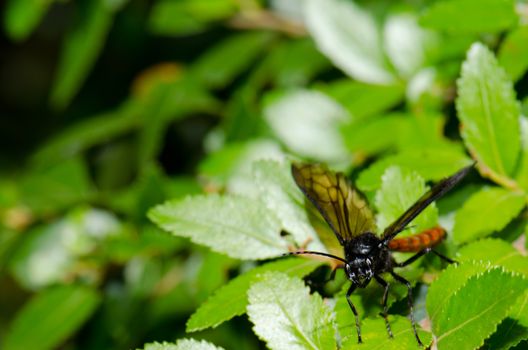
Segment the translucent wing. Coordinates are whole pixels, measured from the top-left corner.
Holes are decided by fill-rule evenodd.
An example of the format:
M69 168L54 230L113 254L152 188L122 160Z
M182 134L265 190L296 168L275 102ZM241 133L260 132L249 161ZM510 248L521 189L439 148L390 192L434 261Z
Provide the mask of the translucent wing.
M393 223L384 230L383 237L383 241L386 243L392 239L399 233L418 215L431 203L442 196L451 189L464 178L474 165L471 165L462 169L456 173L440 182L433 187L421 197L405 212Z
M314 164L292 164L292 174L296 183L308 198L316 207L335 234L341 245L364 232L375 232L375 223L373 215L365 200L352 188L342 173L335 173L330 171L322 165Z

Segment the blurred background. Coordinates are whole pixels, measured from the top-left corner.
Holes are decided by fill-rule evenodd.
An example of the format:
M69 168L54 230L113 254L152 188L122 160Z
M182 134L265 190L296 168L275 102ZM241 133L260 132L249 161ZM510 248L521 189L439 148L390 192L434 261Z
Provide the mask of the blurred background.
M426 180L437 180L457 170L470 161L460 142L459 125L455 111L456 81L470 45L479 40L493 50L512 81L523 110L527 111L528 11L523 1L445 1L405 0L392 1L212 0L9 0L1 3L0 70L0 337L5 349L131 349L150 341L173 340L184 336L187 317L218 287L255 264L226 257L159 230L146 217L147 210L160 202L193 194L230 191L241 187L239 176L253 159L287 159L290 154L351 171L352 178L379 160L410 164L425 161ZM239 317L217 328L193 334L229 349L263 348L245 317Z

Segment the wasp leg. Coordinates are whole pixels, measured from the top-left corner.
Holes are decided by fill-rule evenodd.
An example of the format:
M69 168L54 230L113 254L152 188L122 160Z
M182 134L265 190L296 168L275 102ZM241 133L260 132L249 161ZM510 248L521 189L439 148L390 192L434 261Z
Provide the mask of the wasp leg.
M430 247L429 247L420 251L408 259L400 263L397 263L393 266L398 267L403 267L408 265L412 263L422 256L430 252L434 253L436 255L443 260L451 264L457 262L449 258L434 250Z
M387 313L387 301L389 289L389 283L387 282L379 276L375 275L374 277L379 284L384 287L384 293L382 298L383 314L382 314L384 318L386 326L387 331L390 338L393 338L393 334L391 330L390 324L388 320Z
M430 247L429 247L420 251L406 260L400 263L397 263L393 266L398 267L403 267L408 265L412 263L422 256L428 253L432 250Z
M424 346L419 337L417 332L415 319L414 318L413 300L412 293L412 287L409 281L397 274L390 270L390 274L399 282L406 285L406 286L408 290L408 308L409 306L411 322L414 334L419 345L423 347ZM419 252L417 255L420 254ZM409 260L412 259L411 257Z
M451 264L456 263L458 262L456 261L451 259L438 252L434 250L431 250L433 253L443 260Z
M355 307L350 299L351 294L353 293L357 286L353 283L348 290L346 294L346 299L355 317L355 320L358 338L358 343L362 343L361 332L360 326L358 313Z

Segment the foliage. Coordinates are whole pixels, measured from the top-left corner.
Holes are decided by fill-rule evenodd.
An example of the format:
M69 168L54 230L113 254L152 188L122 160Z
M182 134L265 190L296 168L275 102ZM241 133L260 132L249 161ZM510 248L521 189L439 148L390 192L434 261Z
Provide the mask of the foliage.
M330 229L312 216L304 196L291 177L291 161L323 162L347 175L375 209L378 232L383 230L433 184L470 163L476 166L462 183L419 215L400 236L410 235L441 224L449 236L436 250L458 261L448 267L431 254L398 271L412 283L419 336L425 345L443 349L524 349L528 344L528 116L528 14L525 2L510 0L387 1L383 0L209 0L100 0L54 1L10 0L3 5L4 39L0 46L0 112L0 160L0 349L256 349L419 349L407 316L407 288L389 276L388 317L395 338L388 338L380 304L383 289L374 282L351 297L359 312L364 343L358 346L354 318L345 297L349 284L340 269L335 282L319 285L328 275L327 259L282 256L297 249L336 253L329 241ZM397 262L409 258L407 253L394 253Z

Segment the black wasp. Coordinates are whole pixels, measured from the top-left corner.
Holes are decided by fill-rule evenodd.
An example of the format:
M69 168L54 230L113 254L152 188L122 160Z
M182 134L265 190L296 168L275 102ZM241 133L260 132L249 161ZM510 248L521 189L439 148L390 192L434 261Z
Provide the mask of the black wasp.
M422 196L394 222L385 229L380 238L376 234L376 228L373 214L366 202L350 184L344 174L331 172L325 166L317 164L292 164L292 175L298 186L322 216L335 235L344 253L344 257L315 251L298 251L290 254L309 254L325 256L340 261L336 268L344 268L345 274L352 283L345 296L351 309L354 314L358 338L358 342L362 343L360 323L357 310L349 298L356 288L365 288L373 278L384 288L382 302L384 319L389 336L393 336L387 317L387 301L389 285L380 275L387 272L397 281L405 285L408 290L408 304L413 331L419 345L423 346L417 332L413 311L412 289L409 281L394 272L394 268L407 266L425 254L432 252L450 264L454 261L431 249L445 238L445 231L438 226L408 237L394 238L418 215L430 204L450 190L465 177L473 166L468 166L438 183ZM417 253L403 262L396 262L392 256L391 251L412 252Z

